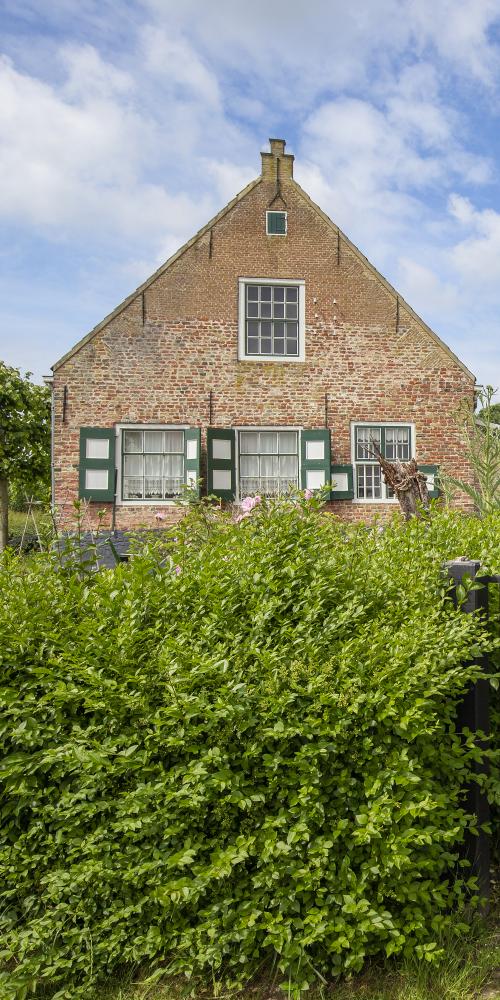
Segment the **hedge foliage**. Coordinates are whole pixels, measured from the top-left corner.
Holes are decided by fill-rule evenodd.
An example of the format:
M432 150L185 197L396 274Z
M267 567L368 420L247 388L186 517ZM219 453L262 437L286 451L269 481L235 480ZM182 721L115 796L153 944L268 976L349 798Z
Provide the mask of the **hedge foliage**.
M0 911L2 950L1 996L21 1000L36 984L52 986L58 998L89 997L96 983L126 962L195 975L212 970L238 984L265 962L278 962L285 983L296 991L318 977L359 969L368 955L412 952L431 958L439 952L439 936L467 897L469 876L458 856L469 819L463 809L463 789L479 752L471 737L461 741L455 730L456 703L479 669L466 663L495 644L477 619L454 610L439 569L444 559L463 554L481 557L487 568L500 570L500 516L479 521L438 513L427 524L394 522L386 529L346 526L321 512L319 501L262 503L239 523L194 510L167 538L168 556L151 542L129 564L88 577L41 554L26 560L7 553L0 567L1 752Z

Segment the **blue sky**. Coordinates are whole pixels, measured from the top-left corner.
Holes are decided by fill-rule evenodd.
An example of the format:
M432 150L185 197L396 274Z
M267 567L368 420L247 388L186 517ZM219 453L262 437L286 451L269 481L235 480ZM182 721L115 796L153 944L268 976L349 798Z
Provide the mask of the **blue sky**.
M283 136L296 158L295 177L483 382L500 386L500 0L286 0L126 0L2 0L0 78L0 358L40 376L260 171L259 149L266 149L268 136Z

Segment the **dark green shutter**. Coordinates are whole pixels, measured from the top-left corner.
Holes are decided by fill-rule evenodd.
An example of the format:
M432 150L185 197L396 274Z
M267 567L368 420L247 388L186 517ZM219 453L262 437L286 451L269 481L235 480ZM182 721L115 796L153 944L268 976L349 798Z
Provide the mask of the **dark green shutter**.
M200 467L201 445L201 432L200 428L190 428L185 430L185 475L186 483L199 498L200 495Z
M434 485L432 489L430 488L430 484L428 484L428 490L429 498L434 499L438 498L441 494L438 477L439 473L439 466L435 465L424 465L418 466L418 470L428 476L434 476Z
M207 491L209 495L214 495L225 500L234 500L236 495L236 435L233 429L208 428L207 435ZM219 457L222 451L223 457Z
M332 484L332 488L330 496L332 500L342 500L346 499L351 500L354 498L354 485L353 466L349 464L342 465L331 465L331 475L330 479Z
M321 478L323 485L330 482L331 451L330 440L330 430L325 428L316 430L303 430L301 436L301 489L316 489L321 488L318 482ZM323 471L323 477L318 476L319 471Z
M113 501L115 493L115 430L106 428L81 427L80 432L79 497L97 502L106 501ZM87 454L92 448L92 441L108 443L107 457L101 458L91 457ZM99 478L101 483L92 482L92 472L100 473Z
M286 213L282 211L276 212L269 211L267 214L267 234L272 235L286 235L287 222Z

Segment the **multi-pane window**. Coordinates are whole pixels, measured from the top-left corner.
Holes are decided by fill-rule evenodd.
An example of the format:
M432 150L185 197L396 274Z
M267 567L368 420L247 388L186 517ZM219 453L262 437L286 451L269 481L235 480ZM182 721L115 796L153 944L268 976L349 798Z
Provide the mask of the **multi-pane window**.
M394 494L384 482L380 466L377 459L376 448L389 461L409 461L412 455L411 426L359 425L355 427L354 455L356 478L356 498L364 500L377 500L392 499Z
M294 285L264 284L245 284L245 349L247 356L297 357L299 353L299 287Z
M129 429L122 432L122 500L159 500L172 497L181 493L185 478L184 452L185 446L183 430L147 430Z
M299 485L299 436L297 431L239 431L239 462L240 496L255 494L270 496L282 494Z
M411 456L410 437L410 427L386 427L384 430L384 457L390 461L394 461L399 460L404 462L409 461Z

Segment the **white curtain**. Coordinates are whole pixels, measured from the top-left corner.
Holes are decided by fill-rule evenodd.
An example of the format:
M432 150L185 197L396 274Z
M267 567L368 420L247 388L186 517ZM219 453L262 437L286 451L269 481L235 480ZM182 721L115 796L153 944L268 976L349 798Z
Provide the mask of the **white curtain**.
M165 431L165 454L179 453L183 453L184 449L184 433L181 431L168 430L170 431Z

